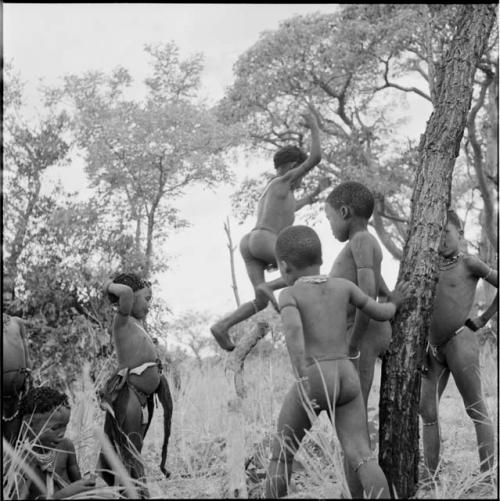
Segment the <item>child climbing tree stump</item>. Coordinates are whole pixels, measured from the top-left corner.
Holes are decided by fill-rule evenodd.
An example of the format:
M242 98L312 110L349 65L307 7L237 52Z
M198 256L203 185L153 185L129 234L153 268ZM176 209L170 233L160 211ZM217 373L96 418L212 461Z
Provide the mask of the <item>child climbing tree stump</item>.
M243 371L245 359L255 345L269 330L268 322L258 322L254 329L242 337L229 357L225 368L234 372L234 388L229 397L228 404L229 420L228 424L229 434L227 458L228 486L228 498L244 499L248 497L246 485L245 462L245 418L243 410L243 401L246 395L246 390L244 384Z

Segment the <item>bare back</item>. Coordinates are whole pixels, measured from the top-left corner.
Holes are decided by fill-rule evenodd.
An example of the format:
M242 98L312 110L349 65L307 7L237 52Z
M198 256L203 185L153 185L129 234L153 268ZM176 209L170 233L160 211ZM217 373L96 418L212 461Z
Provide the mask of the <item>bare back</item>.
M265 227L272 230L277 234L284 228L293 224L295 215L295 199L290 182L283 179L283 177L278 177L271 180L264 191L259 200L257 208L257 220L256 227Z
M28 358L27 349L24 337L24 326L23 322L20 318L10 316L4 313L3 316L3 362L2 366L3 374L3 392L9 394L20 390L24 384L25 376L18 371L24 369L28 367Z
M354 256L352 247L353 241L348 241L333 263L329 276L332 277L342 278L350 281L359 286L358 279L358 270L362 264L367 269L372 268L375 280L375 290L378 291L381 281L381 274L382 250L376 238L367 231L356 233L356 238L362 240L361 245L364 245L364 253L368 255L368 260L364 263L357 262ZM350 303L347 310L347 326L349 327L353 324L356 311L356 308Z
M431 321L430 338L429 340L431 344L441 344L446 342L458 328L463 325L469 314L473 304L478 281L478 277L473 274L468 264L472 256L464 256L459 258L455 266L447 270L442 270L440 273L434 301L433 313Z
M346 280L337 278L329 278L328 281L319 284L297 283L288 289L296 302L301 317L304 337L306 363L311 365L315 361L334 360L348 355L348 343L346 331L347 316L346 311L350 303L350 289Z

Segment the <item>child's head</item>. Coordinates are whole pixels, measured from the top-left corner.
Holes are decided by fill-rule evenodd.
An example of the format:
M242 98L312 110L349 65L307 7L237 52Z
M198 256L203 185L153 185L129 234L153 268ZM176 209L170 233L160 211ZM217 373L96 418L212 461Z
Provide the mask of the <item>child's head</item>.
M11 273L8 272L3 275L2 280L2 306L4 310L7 310L10 306L14 298L14 278Z
M149 281L142 279L137 275L133 273L128 273L126 274L121 274L113 279L113 283L128 285L134 293L134 303L131 314L136 318L141 319L145 317L149 310L149 304L152 297L151 284ZM112 303L116 303L118 301L118 297L112 293L108 293L108 297Z
M70 408L67 396L52 388L43 386L30 389L21 400L19 406L19 413L24 421L28 423L32 433L38 444L50 448L56 448L58 444L64 436L70 417Z
M460 242L463 235L463 226L461 221L458 216L452 209L447 212L447 218L446 225L443 231L439 248L439 252L442 256L447 257L451 256L459 250Z
M307 159L307 155L299 147L291 145L287 145L287 146L280 148L275 154L273 158L275 169L280 173L284 173L293 168L301 164Z
M325 205L325 212L335 238L342 242L348 240L350 225L354 218L361 219L368 221L373 213L374 205L374 198L372 193L367 187L360 183L352 181L340 183L328 196Z
M275 246L275 254L282 276L288 284L292 284L298 276L296 273L310 267L321 266L322 262L322 253L321 242L317 234L312 228L302 225L288 226L279 233Z

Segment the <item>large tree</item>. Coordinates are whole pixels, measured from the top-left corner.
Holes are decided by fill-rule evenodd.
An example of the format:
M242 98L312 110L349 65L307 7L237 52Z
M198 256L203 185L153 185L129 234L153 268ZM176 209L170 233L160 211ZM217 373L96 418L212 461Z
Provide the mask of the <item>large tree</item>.
M433 78L434 109L420 142L418 163L411 203L411 218L398 280L409 280L413 293L408 305L395 316L391 346L383 362L380 410L380 438L379 461L398 497L409 498L416 493L419 455L418 410L420 383L419 369L430 323L431 310L438 276L437 251L450 201L452 175L472 100L474 76L496 18L496 6L492 4L458 6L453 17L448 19L448 29L453 30L449 44L443 48L441 63Z
M218 123L215 116L197 97L202 69L202 56L198 54L182 60L174 43L169 43L162 46L146 46L145 50L152 60L152 75L145 80L144 99L130 98L132 79L126 68L117 68L108 75L101 72L90 72L80 76L73 75L65 77L63 88L48 93L51 103L69 97L72 123L78 146L84 151L87 175L100 196L112 201L129 218L137 254L143 256L142 272L148 275L155 271L155 267L166 267L165 260L154 259L154 243L160 244L172 229L183 226L187 223L180 217L174 203L187 187L197 182L209 187L231 178L223 154L233 145L232 130L223 129Z

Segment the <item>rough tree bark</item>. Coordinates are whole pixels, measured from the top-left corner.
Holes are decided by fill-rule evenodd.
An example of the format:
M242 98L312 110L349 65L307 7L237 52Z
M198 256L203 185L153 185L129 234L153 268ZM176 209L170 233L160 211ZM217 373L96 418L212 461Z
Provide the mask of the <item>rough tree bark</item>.
M256 344L269 330L268 322L258 322L253 330L249 332L242 337L229 357L227 362L226 369L234 372L234 390L228 400L228 411L229 416L228 429L229 435L228 439L227 458L228 486L228 497L235 499L244 499L248 497L246 482L245 461L246 457L245 448L245 418L243 410L243 402L246 395L243 376L244 360Z
M410 223L398 279L409 281L413 292L412 297L394 319L392 340L388 353L383 359L380 402L379 461L387 477L393 493L399 498L411 498L417 491L419 451L419 426L418 407L420 388L420 373L418 369L421 362L430 322L431 308L438 277L437 251L449 204L453 169L466 123L468 111L471 105L474 73L480 57L483 52L496 16L496 6L492 4L463 4L457 17L455 34L436 76L436 103L419 146L419 164L416 171L414 192L412 196Z

